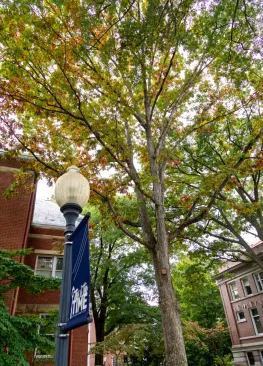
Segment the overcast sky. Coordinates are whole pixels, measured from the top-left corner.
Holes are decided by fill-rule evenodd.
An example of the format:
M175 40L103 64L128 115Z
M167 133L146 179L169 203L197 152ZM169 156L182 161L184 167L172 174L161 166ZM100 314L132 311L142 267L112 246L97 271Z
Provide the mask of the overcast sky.
M47 185L47 181L44 179L40 179L37 186L37 199L50 199L54 193L54 186L50 187Z

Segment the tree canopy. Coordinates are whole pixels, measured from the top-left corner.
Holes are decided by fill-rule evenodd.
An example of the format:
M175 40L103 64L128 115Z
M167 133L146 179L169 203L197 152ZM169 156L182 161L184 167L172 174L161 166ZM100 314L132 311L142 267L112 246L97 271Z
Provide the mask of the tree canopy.
M16 154L25 149L36 158L31 164L36 170L44 170L51 178L63 173L69 164L75 164L82 168L82 173L89 177L93 193L107 204L115 223L133 240L146 246L153 260L161 307L167 362L176 366L186 365L180 317L169 270L169 252L177 249L192 231L193 225L207 219L210 210L215 207L221 194L225 195L236 175L241 185L249 169L249 164L260 151L262 140L261 105L262 77L261 57L262 47L262 5L260 0L247 1L215 0L202 1L186 0L118 0L110 2L70 0L61 1L3 0L0 9L1 22L0 39L2 56L0 77L2 146ZM131 201L130 210L123 210L115 195L124 195Z

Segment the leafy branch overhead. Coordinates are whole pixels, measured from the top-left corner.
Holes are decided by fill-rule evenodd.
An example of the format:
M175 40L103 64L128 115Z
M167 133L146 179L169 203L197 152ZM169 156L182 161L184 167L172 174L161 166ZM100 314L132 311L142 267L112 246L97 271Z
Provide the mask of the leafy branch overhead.
M262 82L262 4L260 0L248 1L210 1L122 0L108 3L92 1L67 0L56 3L37 0L2 0L0 40L1 45L0 84L1 99L0 140L1 146L14 154L27 150L34 159L27 166L55 178L73 164L82 168L82 173L89 178L93 192L91 199L102 202L108 209L107 213L120 229L135 242L145 245L153 261L162 314L167 364L186 365L180 316L171 280L169 254L187 244L189 235L199 243L200 226L205 229L211 214L213 220L218 219L216 210L223 210L230 200L229 212L240 208L240 202L235 202L236 194L246 195L242 188L251 196L251 191L245 185L247 175L254 176L261 163L259 158L253 169L254 157L259 157L262 140L261 106ZM255 216L246 207L243 212L255 225ZM232 183L236 179L240 189L236 193ZM220 232L208 226L207 230L221 236ZM128 203L123 206L116 197L122 197ZM228 214L224 212L224 223L230 222ZM233 241L233 232L226 237Z

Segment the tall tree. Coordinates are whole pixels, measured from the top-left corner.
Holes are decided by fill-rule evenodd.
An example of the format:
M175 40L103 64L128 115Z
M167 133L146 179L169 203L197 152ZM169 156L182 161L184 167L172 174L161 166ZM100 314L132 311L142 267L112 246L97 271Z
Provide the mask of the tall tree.
M184 210L178 210L173 220L169 220L171 209L171 197L177 197L185 188L184 184L177 186L170 175L170 168L178 165L178 152L185 141L191 141L191 134L213 121L220 123L225 122L226 117L241 111L252 96L244 93L244 104L237 97L245 88L243 83L235 84L239 74L250 83L248 72L258 60L261 25L259 19L262 12L261 2L232 1L156 0L124 0L109 2L70 0L49 2L26 0L3 0L1 7L1 72L0 83L2 112L1 117L1 129L5 148L16 150L27 149L35 158L39 170L45 166L47 174L55 176L63 172L69 163L81 166L84 174L90 177L93 191L107 203L117 224L128 236L148 249L154 265L162 318L167 364L178 366L187 365L181 326L179 304L174 294L169 265L169 252L184 229L205 217L214 203L216 197L226 186L231 176L228 170L213 173L219 182ZM242 152L233 157L232 165L235 169L241 166L251 148L262 136L262 130L250 136ZM130 194L132 189L135 193L136 203L131 211L121 211L115 199L116 194ZM209 98L211 79L218 85L215 98ZM109 178L100 175L102 169L112 173ZM200 180L197 184L203 193L203 186ZM254 74L254 80L260 79L260 75Z

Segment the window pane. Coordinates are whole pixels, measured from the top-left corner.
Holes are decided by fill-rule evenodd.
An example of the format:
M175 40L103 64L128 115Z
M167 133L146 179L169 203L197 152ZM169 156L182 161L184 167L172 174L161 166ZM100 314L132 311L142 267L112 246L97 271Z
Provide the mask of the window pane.
M52 271L47 271L45 270L41 271L43 270L38 270L35 272L37 275L41 275L47 277L51 277L52 275Z
M63 259L64 258L61 257L57 258L56 270L58 271L62 271L63 263Z
M255 307L254 309L251 309L251 314L253 318L255 327L256 327L257 333L263 333L263 329L261 321L259 316L258 311Z
M255 308L253 309L251 309L251 310L253 317L256 316L258 316L259 315L257 309Z
M263 289L262 281L263 279L263 272L260 273L255 276L256 282L258 286L259 291L262 291Z
M248 278L246 278L242 280L243 285L245 294L248 295L252 294L252 292Z
M252 352L247 352L247 356L249 363L250 366L254 366L255 364L254 357Z
M244 312L238 312L237 315L238 320L242 320L246 318L245 317Z
M231 292L233 300L238 299L239 297L239 295L235 281L234 283L233 281L230 285Z
M62 271L56 271L55 274L55 278L62 278Z
M256 327L257 328L257 332L259 333L263 333L263 328L259 317L255 317L257 318L254 318Z
M37 263L37 269L44 270L51 270L52 272L53 261L53 257L40 257L39 255Z

